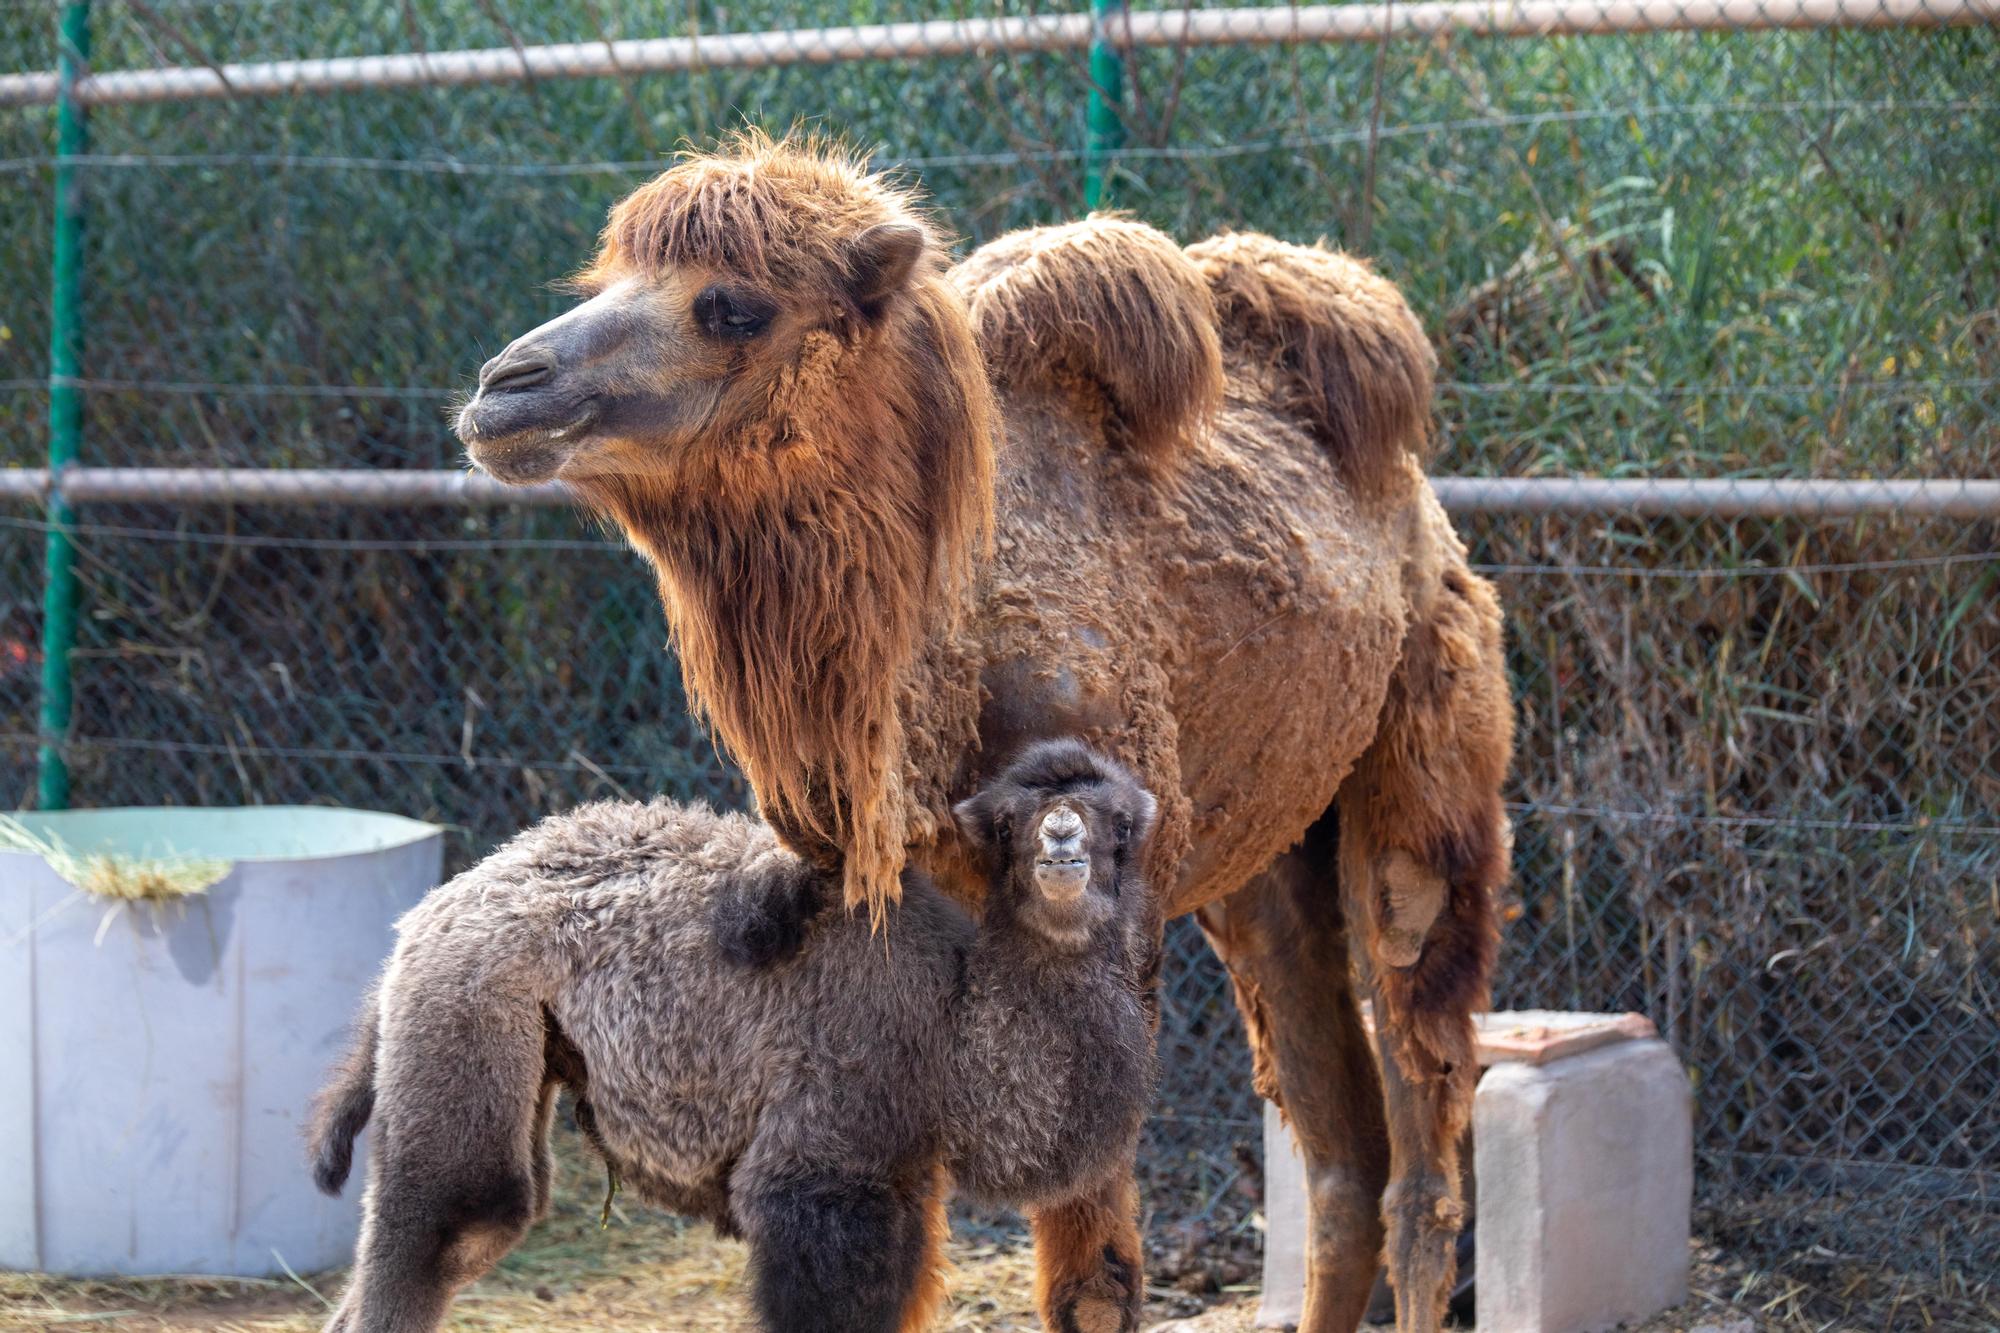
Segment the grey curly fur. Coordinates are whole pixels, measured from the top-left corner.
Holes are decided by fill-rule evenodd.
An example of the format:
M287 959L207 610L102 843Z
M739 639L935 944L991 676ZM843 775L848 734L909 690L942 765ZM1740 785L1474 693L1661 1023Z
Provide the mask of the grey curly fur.
M1065 1196L1128 1159L1152 1088L1154 1058L1140 980L1153 906L1136 870L1154 802L1127 772L1072 741L1038 745L959 812L970 839L986 848L993 876L981 927L914 872L882 931L837 906L837 879L807 867L756 820L668 802L595 804L544 821L430 895L399 922L399 943L316 1110L311 1136L315 1181L335 1193L348 1175L353 1138L373 1114L373 1153L356 1271L327 1333L417 1333L437 1327L454 1292L494 1264L549 1207L549 1130L557 1087L573 1089L582 1126L622 1180L648 1201L743 1232L752 1246L753 1298L766 1329L906 1328L936 1258L926 1210L937 1210L939 1169L980 1199L1023 1206ZM1088 821L1088 888L1081 903L1051 905L1035 888L1033 822L1059 796ZM777 957L738 948L748 930L798 931L798 945Z

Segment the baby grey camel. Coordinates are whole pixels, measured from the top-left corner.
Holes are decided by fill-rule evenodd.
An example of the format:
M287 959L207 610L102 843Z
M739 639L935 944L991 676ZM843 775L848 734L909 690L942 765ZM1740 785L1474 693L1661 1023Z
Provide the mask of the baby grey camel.
M952 1186L988 1202L1025 1206L1064 1197L1128 1161L1154 1081L1152 1038L1142 995L1155 907L1138 874L1156 803L1127 771L1072 740L1034 745L954 814L991 873L981 925L912 872L883 932L837 906L837 881L805 866L754 819L666 802L593 805L544 821L429 896L401 920L399 945L362 1012L355 1045L320 1098L311 1137L316 1182L332 1194L346 1182L354 1137L373 1119L374 1146L356 1269L327 1333L425 1333L437 1327L453 1294L497 1263L550 1204L549 1132L557 1088L572 1089L580 1126L622 1179L648 1200L748 1238L753 1302L762 1326L791 1333L911 1333L927 1324L941 1298L945 1195Z

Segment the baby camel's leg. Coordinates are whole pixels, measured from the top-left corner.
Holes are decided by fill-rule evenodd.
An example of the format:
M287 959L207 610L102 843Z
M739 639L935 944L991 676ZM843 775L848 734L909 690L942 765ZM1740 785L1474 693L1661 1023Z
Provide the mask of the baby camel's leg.
M898 1333L925 1333L936 1321L948 1293L950 1266L945 1256L945 1245L949 1238L948 1205L951 1189L949 1173L941 1163L933 1169L927 1195L921 1201L923 1228L915 1281L898 1326Z
M733 1200L750 1250L753 1301L762 1327L772 1333L913 1333L925 1325L941 1291L937 1280L941 1179L933 1169L914 1169L887 1179L836 1173L799 1164L772 1170L756 1183L745 1182Z
M1144 1296L1142 1239L1138 1227L1137 1191L1131 1163L1121 1163L1117 1171L1076 1199L1037 1210L1030 1217L1036 1264L1036 1302L1045 1333L1135 1333L1139 1326Z
M364 1221L353 1276L325 1333L433 1333L457 1292L490 1270L520 1239L547 1198L538 1158L552 1090L543 1086L543 1031L538 1007L517 1021L497 1005L476 1015L448 1013L450 1006L420 1000L395 1013L385 1004L385 1038L379 1059L374 1143Z
M350 1287L326 1333L431 1333L440 1326L454 1294L486 1272L517 1243L532 1219L532 1180L521 1176L499 1176L483 1185L431 1196L416 1190L368 1219Z

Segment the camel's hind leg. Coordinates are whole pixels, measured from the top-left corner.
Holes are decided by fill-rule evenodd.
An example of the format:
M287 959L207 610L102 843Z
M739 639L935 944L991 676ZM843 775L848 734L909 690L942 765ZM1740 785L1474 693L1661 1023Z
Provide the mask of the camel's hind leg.
M1352 1333L1362 1316L1379 1267L1382 1233L1379 1207L1390 1164L1379 1080L1350 979L1350 956L1336 876L1336 828L1330 813L1290 852L1245 888L1201 912L1202 925L1230 971L1252 1048L1257 1090L1281 1109L1304 1158L1309 1205L1306 1296L1300 1333Z
M1455 1238L1464 1214L1459 1191L1458 1143L1468 1122L1476 1072L1472 1013L1486 1005L1497 939L1495 894L1506 878L1510 840L1500 792L1511 753L1512 715L1501 652L1499 609L1489 586L1470 574L1454 554L1418 603L1376 738L1338 793L1340 887L1371 974L1391 1152L1390 1182L1383 1201L1388 1273L1396 1295L1397 1327L1405 1332L1438 1328L1453 1279Z

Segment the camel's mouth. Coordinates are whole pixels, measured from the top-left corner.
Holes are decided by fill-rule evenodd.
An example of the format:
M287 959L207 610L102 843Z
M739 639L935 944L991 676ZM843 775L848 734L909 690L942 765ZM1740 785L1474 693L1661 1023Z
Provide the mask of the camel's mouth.
M555 479L568 459L568 451L557 449L524 449L503 453L474 448L469 450L472 460L480 469L500 482L510 485L531 485Z
M553 480L577 453L580 443L596 419L591 405L561 400L565 396L514 391L496 395L482 391L459 412L456 430L474 464L502 483L524 485Z
M1083 816L1067 802L1061 802L1044 812L1038 829L1039 855L1034 862L1033 875L1037 887L1044 897L1057 902L1073 901L1083 894L1088 883L1090 867L1088 856L1089 831Z
M1041 858L1034 863L1033 874L1036 887L1045 898L1057 902L1072 902L1082 897L1088 885L1090 864L1087 858L1075 857Z

